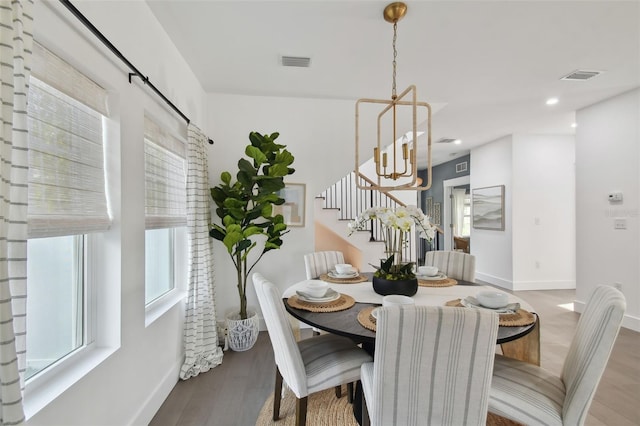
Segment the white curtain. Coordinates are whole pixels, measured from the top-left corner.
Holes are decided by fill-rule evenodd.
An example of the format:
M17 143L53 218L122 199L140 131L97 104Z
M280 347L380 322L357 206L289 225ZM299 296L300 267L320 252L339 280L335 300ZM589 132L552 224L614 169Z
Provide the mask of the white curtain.
M186 357L180 372L180 379L187 379L218 365L222 362L223 354L222 350L218 345L217 326L214 300L215 294L213 279L212 244L209 236L210 210L210 194L206 148L207 138L196 126L188 125L187 172L187 222L189 241L189 287L184 334L185 353Z
M463 228L464 210L464 206L466 190L464 189L458 189L454 188L452 191L453 197L453 232L455 236L460 236Z
M31 62L33 23L33 1L0 1L0 96L1 100L0 119L0 145L0 347L0 425L15 425L25 422L21 391L26 359L26 265L27 243L28 160L27 117L27 96Z

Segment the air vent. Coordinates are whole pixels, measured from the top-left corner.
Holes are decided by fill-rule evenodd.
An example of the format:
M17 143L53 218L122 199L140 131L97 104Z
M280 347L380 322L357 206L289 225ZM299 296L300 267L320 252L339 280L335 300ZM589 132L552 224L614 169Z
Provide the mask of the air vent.
M468 163L465 161L466 162L457 163L456 166L456 173L459 173L467 171L467 167Z
M293 67L310 67L311 58L307 57L284 56L282 56L281 60L282 66Z
M455 142L457 140L454 138L442 138L438 140L437 139L436 143L445 144L447 144Z
M565 76L561 78L561 80L584 81L600 75L603 71L589 70L576 70Z

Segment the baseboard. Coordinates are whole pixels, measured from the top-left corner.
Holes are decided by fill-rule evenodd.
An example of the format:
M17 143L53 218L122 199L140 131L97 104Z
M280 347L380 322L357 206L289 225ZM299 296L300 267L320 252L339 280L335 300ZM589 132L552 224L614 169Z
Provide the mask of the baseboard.
M182 362L179 362L171 369L166 373L160 382L141 405L141 407L133 418L131 425L148 425L179 380L179 374Z
M640 332L640 318L625 314L623 318L622 327L638 332ZM574 301L574 311L580 313L584 312L585 306L586 305L584 302Z
M476 272L476 280L482 281L508 290L512 290L513 285L513 281L503 279L498 277L483 273L479 272Z
M513 291L540 290L557 290L574 289L576 288L575 281L571 280L555 280L551 281L517 281L513 282Z

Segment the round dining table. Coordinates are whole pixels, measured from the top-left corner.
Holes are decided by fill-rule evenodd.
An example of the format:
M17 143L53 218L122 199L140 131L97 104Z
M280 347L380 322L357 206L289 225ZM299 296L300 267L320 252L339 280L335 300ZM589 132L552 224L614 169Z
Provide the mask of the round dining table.
M283 295L283 302L288 312L295 318L304 323L321 330L350 338L373 356L375 348L375 332L364 327L358 320L358 314L364 309L381 305L383 296L374 292L370 274L363 274L370 280L358 283L328 283L329 287L339 293L345 294L354 298L355 304L347 309L331 312L312 312L308 310L293 308L288 302L288 298L307 288L311 280L305 280L297 283L286 289ZM540 351L539 318L536 314L534 323L524 326L499 326L497 341L504 355L539 365ZM482 290L501 291L493 287L456 279L457 285L442 287L419 286L413 298L416 305L443 306L452 301L475 295ZM357 382L353 399L353 408L354 416L358 424L362 424L362 412L361 383ZM519 303L521 309L534 313L533 308L525 301L507 292L508 303Z
M303 280L286 289L283 295L286 310L294 317L304 323L321 330L351 338L358 343L362 343L365 348L372 351L376 333L360 324L357 318L360 311L368 307L381 305L383 296L374 292L371 281L345 284L335 283L328 283L330 288L340 293L349 295L355 299L355 305L347 309L334 312L313 312L306 310L294 308L287 303L289 297L295 295L297 290L304 291L311 280ZM413 297L415 305L442 306L448 302L457 299L463 299L468 296L474 296L482 290L500 291L494 287L476 284L458 279L457 285L445 287L431 287L419 286L418 291ZM522 326L499 326L497 342L504 348L506 344L526 336L537 327L538 319L536 314L534 324ZM533 308L525 301L507 292L509 303L520 303L520 308L533 313Z

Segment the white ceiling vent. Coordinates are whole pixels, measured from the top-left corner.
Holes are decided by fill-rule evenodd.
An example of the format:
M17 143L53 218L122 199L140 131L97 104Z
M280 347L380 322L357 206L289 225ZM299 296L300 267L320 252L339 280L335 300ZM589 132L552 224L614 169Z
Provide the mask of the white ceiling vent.
M437 139L436 143L445 144L447 144L455 142L458 139L452 138L442 138L438 140Z
M281 62L283 66L292 67L310 67L311 58L307 57L284 56L281 57Z
M561 78L561 80L584 81L600 75L603 71L591 70L576 70Z

